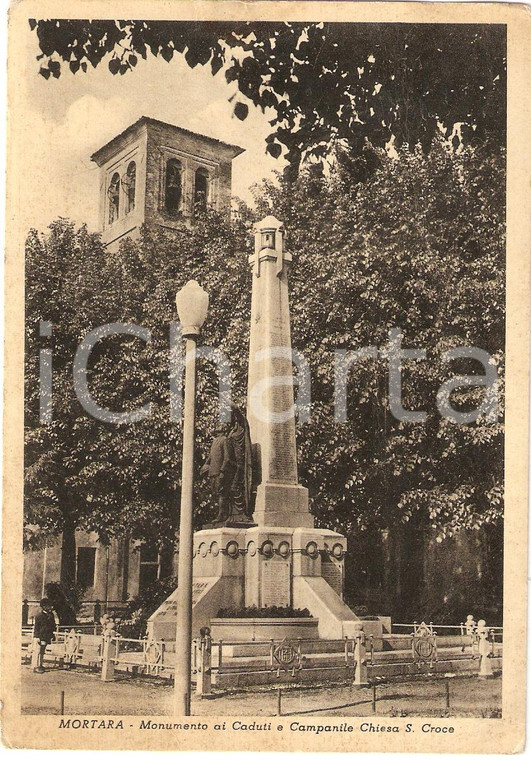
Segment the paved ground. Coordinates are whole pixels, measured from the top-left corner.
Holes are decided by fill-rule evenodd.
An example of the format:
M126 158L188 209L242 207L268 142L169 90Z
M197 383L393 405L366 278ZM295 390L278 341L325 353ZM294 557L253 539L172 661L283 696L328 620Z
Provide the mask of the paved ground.
M126 677L110 683L103 683L98 674L51 669L41 675L33 673L29 666L22 666L22 712L32 714L60 714L61 690L65 695L65 715L172 715L173 686L163 683ZM446 688L444 679L421 679L413 681L380 684L376 688L376 714L381 716L474 717L501 717L501 677L483 682L474 677L449 677L450 695L450 710L446 710ZM356 689L351 686L287 687L282 690L282 715L347 716L361 716L372 715L372 689ZM277 689L265 689L219 694L210 699L193 699L192 714L207 716L224 715L231 716L256 715L273 716L277 714Z

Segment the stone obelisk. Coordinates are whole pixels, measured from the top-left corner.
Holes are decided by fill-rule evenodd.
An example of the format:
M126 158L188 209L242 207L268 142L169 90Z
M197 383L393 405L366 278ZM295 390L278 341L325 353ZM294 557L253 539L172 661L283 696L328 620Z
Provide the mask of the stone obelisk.
M281 222L270 215L256 226L255 250L249 261L252 268L252 288L247 413L252 441L256 446L260 467L260 482L257 491L254 520L259 525L305 528L312 528L314 523L308 507L308 491L298 483L294 401L294 393L288 283L288 270L292 257L284 248L284 230Z

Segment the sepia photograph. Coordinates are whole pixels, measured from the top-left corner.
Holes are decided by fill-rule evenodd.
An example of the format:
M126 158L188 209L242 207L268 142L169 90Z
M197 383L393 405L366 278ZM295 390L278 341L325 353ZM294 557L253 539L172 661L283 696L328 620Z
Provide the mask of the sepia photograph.
M16 685L3 730L10 746L205 749L344 750L395 750L521 752L524 743L527 490L529 231L517 227L529 214L529 129L514 129L526 104L508 91L508 60L525 90L524 18L518 7L450 9L434 4L297 3L257 3L244 10L231 2L193 3L116 5L79 3L75 11L59 4L22 2L11 13L6 342L5 499L4 610L9 603L9 676Z

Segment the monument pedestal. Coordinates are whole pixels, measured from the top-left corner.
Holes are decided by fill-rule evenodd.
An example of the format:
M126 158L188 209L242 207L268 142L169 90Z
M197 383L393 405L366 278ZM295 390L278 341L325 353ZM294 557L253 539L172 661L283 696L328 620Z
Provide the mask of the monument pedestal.
M300 485L288 484L264 483L258 486L257 490L254 514L254 521L260 525L288 527L298 527L313 528L314 520L308 509L308 490Z
M356 622L360 620L342 600L346 538L340 534L325 529L277 526L257 526L248 529L224 527L197 531L194 536L194 567L192 636L198 636L201 627L209 626L221 608L266 607L292 607L296 609L307 608L317 621L319 639L338 639L354 635ZM177 592L175 591L148 620L148 634L150 638L163 639L168 643L175 638ZM365 633L381 636L382 630L380 621L364 621Z

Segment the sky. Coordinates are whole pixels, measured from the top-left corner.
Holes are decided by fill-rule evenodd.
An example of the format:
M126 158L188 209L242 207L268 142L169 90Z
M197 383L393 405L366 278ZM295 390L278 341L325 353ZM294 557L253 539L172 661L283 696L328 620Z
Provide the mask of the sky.
M243 147L246 151L233 162L233 194L251 203L250 186L284 167L282 162L265 154L265 139L271 130L268 120L273 114L264 114L249 102L249 117L243 122L232 116L232 104L227 100L235 91L235 84L227 85L222 70L213 78L209 66L190 69L179 54L169 64L161 58L140 59L136 69L122 76L110 74L105 60L96 68L73 75L63 64L61 78L45 80L39 73L37 36L27 28L25 75L19 80L22 88L20 104L24 112L24 163L31 168L19 208L22 231L30 228L45 229L49 223L60 216L72 219L79 224L86 222L90 230L98 229L99 176L97 165L89 160L92 153L143 115L158 119Z

